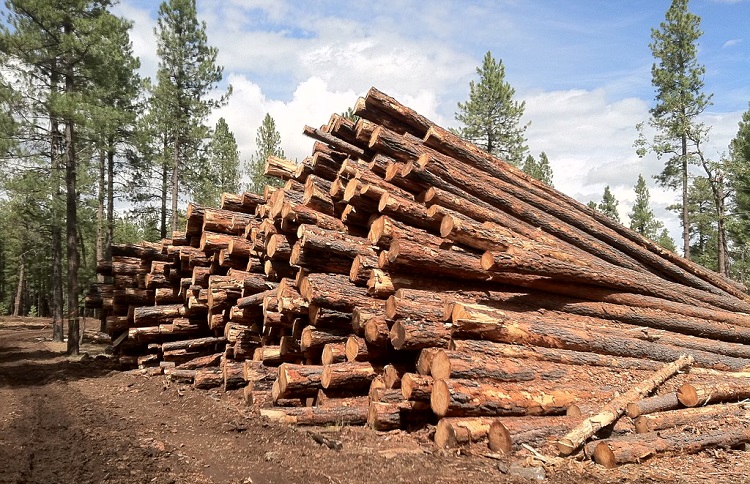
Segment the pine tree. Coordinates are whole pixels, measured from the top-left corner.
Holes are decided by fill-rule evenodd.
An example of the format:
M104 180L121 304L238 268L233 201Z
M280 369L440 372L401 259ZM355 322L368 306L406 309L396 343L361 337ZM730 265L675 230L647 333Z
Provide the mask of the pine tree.
M162 160L171 159L169 187L171 203L171 231L177 230L178 208L181 182L188 181L191 174L198 172L199 158L197 154L200 144L208 135L208 129L204 123L211 110L224 104L231 90L217 99L209 98L209 93L222 79L223 68L216 65L217 49L208 45L205 22L198 22L195 0L167 0L160 4L155 32L157 36L157 53L159 57L156 85L153 90L151 108L155 115L155 125L164 143Z
M525 109L525 102L514 101L515 90L505 79L505 68L501 60L497 62L488 50L481 65L476 71L479 76L479 82L470 81L469 101L463 103L459 102L455 118L464 125L457 131L459 135L491 154L517 166L523 162L527 151L525 133L527 126L519 124Z
M194 198L197 204L209 206L219 206L222 192L238 193L240 189L239 156L236 140L224 118L219 118L207 148L207 162L202 164L201 179L198 184Z
M270 156L284 157L284 152L281 146L281 140L279 132L277 131L274 119L267 113L257 131L256 138L256 152L249 164L248 168L249 182L247 190L256 193L261 193L266 185L281 186L280 180L270 177L264 175L264 169L266 160Z
M681 219L683 230L683 248L685 257L690 257L690 223L687 203L689 184L689 164L694 161L691 153L699 150L708 130L696 120L710 103L711 96L703 94L705 67L697 61L697 42L701 35L700 18L688 11L688 0L673 0L659 29L651 29L652 41L649 46L656 61L652 67L652 83L656 90L656 104L651 110L650 124L656 129L657 133L652 143L646 142L642 134L638 142L640 155L644 155L647 149L654 151L659 158L667 157L664 169L657 179L661 185L675 189L681 187L682 208Z
M674 243L665 231L662 222L656 219L650 205L650 195L645 180L640 174L635 189L636 196L632 210L629 214L630 220L630 228L647 238L651 239L665 248L673 251Z
M613 220L620 222L619 215L617 208L619 203L611 192L608 184L604 190L602 201L597 205L598 210Z
M545 152L541 152L538 161L530 154L526 157L521 170L528 175L542 182L551 187L553 187L553 172L547 156Z
M750 104L748 110L743 113L742 118L738 124L738 130L730 145L730 157L727 166L727 172L735 214L728 220L728 233L732 243L731 252L732 264L730 269L733 276L744 282L750 281Z

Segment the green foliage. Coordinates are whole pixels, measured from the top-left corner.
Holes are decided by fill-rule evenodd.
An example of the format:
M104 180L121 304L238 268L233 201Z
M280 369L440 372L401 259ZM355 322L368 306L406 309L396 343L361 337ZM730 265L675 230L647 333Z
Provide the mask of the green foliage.
M655 218L653 211L650 206L650 195L645 180L640 174L637 183L635 186L635 193L636 197L633 205L632 210L629 214L630 220L630 228L647 238L656 241L659 237L663 228L663 224Z
M639 138L636 142L638 155L642 155L651 150L660 158L666 158L664 169L656 178L660 185L674 189L682 188L682 223L685 255L689 255L689 215L687 211L687 203L689 180L689 165L696 162L696 156L706 138L708 129L696 120L710 103L711 96L703 94L705 67L697 61L698 40L702 34L699 17L688 10L688 0L673 0L659 29L651 29L652 41L649 46L656 61L652 67L652 83L656 90L656 104L651 110L650 124L656 129L656 134L651 142L646 140L642 130L643 125L639 125Z
M350 106L345 112L341 113L341 116L354 122L358 121L361 118L354 113L354 109Z
M208 95L222 79L223 68L216 64L217 49L208 45L205 22L198 22L195 0L167 0L160 4L155 32L157 36L157 53L160 60L150 105L153 118L150 123L162 144L160 148L161 154L157 159L164 163L171 159L170 188L172 230L176 230L180 185L185 183L189 189L199 182L202 162L201 151L202 144L210 132L204 121L212 110L224 104L232 90L217 98ZM162 176L162 183L166 182Z
M234 135L230 130L224 118L220 118L217 123L207 149L207 162L201 165L200 179L195 190L194 201L201 205L217 207L220 205L220 200L222 192L238 193L240 188L239 153Z
M744 112L738 126L737 134L730 143L730 155L726 166L728 182L732 193L732 204L734 208L734 213L727 223L728 236L731 241L730 254L733 263L730 267L730 271L733 276L746 283L750 282L750 104L748 110Z
M619 203L615 197L611 192L609 186L607 185L604 190L602 200L597 206L598 210L608 217L615 221L620 222L619 215L617 208Z
M529 154L525 159L522 167L522 171L532 177L553 188L553 172L547 156L545 152L541 152L538 161L533 156Z
M249 183L247 187L248 192L261 193L266 185L277 186L281 186L282 182L275 178L264 175L264 169L266 160L270 156L284 157L284 152L281 146L281 140L279 132L277 131L274 119L267 113L257 131L256 138L256 152L249 164L248 169Z
M458 130L459 135L495 156L499 157L512 164L518 166L523 162L527 151L525 135L527 125L521 125L520 121L525 109L525 102L514 101L515 90L505 79L505 69L501 60L496 61L488 50L481 66L476 69L480 81L470 81L469 101L458 103L458 110L455 115L456 120L462 123L463 127Z

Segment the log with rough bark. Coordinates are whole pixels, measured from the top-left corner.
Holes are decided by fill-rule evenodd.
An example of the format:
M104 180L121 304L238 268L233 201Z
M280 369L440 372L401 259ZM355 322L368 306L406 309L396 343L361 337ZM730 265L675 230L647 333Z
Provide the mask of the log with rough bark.
M736 401L750 398L750 379L735 379L737 380L719 381L703 384L683 384L677 391L677 397L680 403L687 407L693 407L705 405L712 403L727 401Z
M435 382L431 376L415 374L416 373L405 373L401 379L401 390L404 398L411 401L417 401L428 402L430 400Z
M164 323L170 323L176 318L184 317L188 315L188 309L182 304L170 304L172 305L149 306L136 307L134 315L134 326L152 326Z
M382 304L382 301L370 297L367 293L367 289L353 285L346 276L338 274L313 273L305 276L299 286L299 292L308 302L318 306L350 313L356 306L371 307Z
M594 461L601 465L610 468L627 463L641 462L656 455L671 452L678 452L682 454L693 454L707 448L718 447L728 448L750 442L750 426L745 422L734 420L730 420L727 424L717 429L713 429L701 432L689 433L678 429L671 431L652 432L605 440L597 443L592 452Z
M435 380L452 378L463 379L486 379L511 382L532 381L537 377L537 373L551 373L561 365L550 365L539 362L532 365L525 364L520 361L506 358L499 359L480 353L475 353L445 350L440 350L433 356L430 367L430 374Z
M198 357L177 365L175 369L190 370L194 370L207 367L219 366L222 354L220 353L214 353L212 354Z
M646 398L626 404L626 415L634 419L642 415L671 410L680 408L681 404L677 397L677 393L673 391L659 395Z
M676 373L692 365L694 360L691 356L684 355L655 372L648 378L607 403L598 414L587 419L559 440L557 444L558 450L564 456L570 455L575 451L600 429L611 424L625 412L627 404L641 399L647 395Z
M689 408L679 409L642 415L635 419L634 424L637 433L641 433L652 432L687 425L692 425L696 422L707 421L723 420L729 417L737 417L741 416L746 419L750 416L750 409L746 403L741 403L737 404L720 404Z
M375 366L369 362L344 362L335 364L325 365L320 379L322 388L327 389L338 389L361 390L364 394L370 386L371 382L378 374L382 372L382 367Z
M195 372L193 384L195 388L206 389L221 387L224 381L222 371L220 367L208 367L206 368L202 368L195 370Z
M341 343L345 344L350 332L348 328L341 330L330 328L319 328L312 326L307 326L302 331L300 342L301 351L322 351L325 345L331 343Z
M262 409L260 412L261 416L273 421L280 423L293 425L322 426L364 425L367 421L368 406L324 406L322 407L302 407Z
M428 406L421 402L411 402L407 401L397 402L385 402L371 401L369 405L367 424L370 428L380 431L387 431L405 428L419 429L431 421L434 417Z
M392 326L389 333L390 341L394 348L398 350L417 350L429 347L438 347L447 348L451 340L451 324L432 320L415 320L409 318L397 320Z
M222 387L225 391L240 388L248 384L244 377L243 371L244 367L242 362L224 360L221 365L222 374L223 380Z
M321 387L321 377L323 373L323 366L315 365L301 365L286 363L279 365L278 374L278 388L274 387L274 400L294 398L303 398L314 397Z
M453 448L487 440L494 442L500 441L500 436L492 437L489 436L490 432L499 432L498 426L492 426L493 422L499 419L494 417L450 417L440 419L437 424L434 436L434 441L438 448L443 449ZM505 449L491 448L494 451L501 450L506 451Z
M346 342L341 342L337 343L327 343L323 348L321 359L321 364L326 365L340 363L347 361L346 352Z
M434 381L430 402L432 410L438 417L502 416L525 415L564 415L568 407L583 399L590 398L593 393L592 389L552 389L546 390L539 386L528 388L513 387L509 384L488 383L472 380L447 379Z

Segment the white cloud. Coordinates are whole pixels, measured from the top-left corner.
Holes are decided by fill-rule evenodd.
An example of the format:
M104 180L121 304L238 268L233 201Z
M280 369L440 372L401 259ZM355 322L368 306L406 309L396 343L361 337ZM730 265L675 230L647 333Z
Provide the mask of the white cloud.
M731 39L727 41L722 45L722 48L727 48L732 47L741 43L742 41L742 39Z

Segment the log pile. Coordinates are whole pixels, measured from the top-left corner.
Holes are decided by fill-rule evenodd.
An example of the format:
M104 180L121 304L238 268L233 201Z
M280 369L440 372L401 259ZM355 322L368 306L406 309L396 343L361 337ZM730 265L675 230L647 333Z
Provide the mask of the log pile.
M244 388L245 399L269 418L298 425L365 424L377 430L408 429L436 423L435 441L441 447L486 441L492 450L512 451L525 442L567 455L582 450L608 466L671 450L696 451L708 446L733 445L750 440L745 407L734 403L750 396L750 317L750 297L742 286L678 256L489 155L373 88L355 104L356 122L336 114L321 128L305 127L304 133L315 140L312 155L298 165L270 156L265 172L284 181L282 188L267 187L263 194L223 194L221 209L188 205L186 230L158 243L113 247L113 262L98 269L111 279L89 295L88 305L98 308L122 360L200 387ZM713 434L685 435L684 425L698 420L734 429L723 438Z

